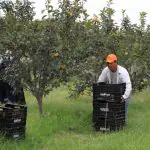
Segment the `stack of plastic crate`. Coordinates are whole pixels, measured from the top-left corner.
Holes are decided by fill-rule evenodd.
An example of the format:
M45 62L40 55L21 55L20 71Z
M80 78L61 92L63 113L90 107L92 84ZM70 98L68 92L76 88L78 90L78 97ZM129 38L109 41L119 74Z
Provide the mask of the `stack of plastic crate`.
M94 128L98 131L115 131L121 129L125 124L125 105L124 101L122 104L121 100L121 96L124 94L125 88L125 84L110 84L96 83L94 84L93 85L93 124Z
M13 139L24 139L25 137L26 123L27 111L27 107L25 105L9 104L5 104L0 106L0 129L1 133L5 134L6 137Z
M2 91L0 88L0 103L1 101L0 108L0 130L1 134L6 136L8 138L20 140L25 138L26 124L27 112L27 108L25 100L24 92L22 88L15 94L9 89L11 89L7 83L1 82L1 88L4 87Z

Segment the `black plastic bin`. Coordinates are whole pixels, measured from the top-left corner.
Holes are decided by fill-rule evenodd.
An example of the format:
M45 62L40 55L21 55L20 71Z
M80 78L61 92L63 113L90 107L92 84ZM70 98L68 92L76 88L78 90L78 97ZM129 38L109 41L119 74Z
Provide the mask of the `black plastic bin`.
M25 105L11 104L3 104L5 105L0 105L0 129L1 133L3 133L7 137L15 139L23 139L25 136L26 121L27 115L27 107Z
M93 101L105 101L109 102L120 101L121 96L124 94L126 85L124 84L126 83L120 84L112 84L98 83L94 83L93 86Z
M97 94L99 95L99 93L103 93L114 94L123 94L125 90L126 84L125 83L119 84L113 84L99 83L93 83L93 93L94 95Z
M26 129L23 125L23 127L9 128L5 129L5 132L3 132L4 134L7 138L17 140L21 140L25 138L25 135Z
M93 86L93 114L92 118L93 126L94 127L96 131L114 131L122 129L125 124L125 102L122 103L121 100L121 96L124 94L125 90L125 84L112 84L98 83L94 83Z

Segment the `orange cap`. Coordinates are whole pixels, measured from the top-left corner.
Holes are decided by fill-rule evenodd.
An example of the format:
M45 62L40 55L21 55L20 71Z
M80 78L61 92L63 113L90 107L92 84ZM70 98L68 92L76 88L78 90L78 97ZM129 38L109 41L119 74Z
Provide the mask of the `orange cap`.
M109 54L106 59L106 62L111 63L115 61L117 61L117 56L114 54Z

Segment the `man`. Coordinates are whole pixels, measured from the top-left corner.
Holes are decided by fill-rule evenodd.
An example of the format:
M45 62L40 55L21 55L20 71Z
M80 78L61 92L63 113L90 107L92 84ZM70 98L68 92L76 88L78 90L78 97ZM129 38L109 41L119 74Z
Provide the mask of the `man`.
M125 83L126 85L126 87L124 95L122 95L121 100L123 103L125 100L125 118L127 121L127 117L128 109L129 99L132 89L132 87L128 71L123 67L117 64L117 56L114 54L109 54L106 59L106 61L107 67L104 68L100 76L99 77L98 82L104 82L110 84L118 84Z
M0 103L10 103L8 104L17 103L23 105L25 105L26 104L25 97L24 93L23 88L21 85L21 83L19 79L17 77L14 82L15 84L13 86L11 85L6 81L2 79L0 79ZM14 59L11 55L11 52L7 51L5 55L0 55L0 73L1 73L6 76L5 73L5 69L13 63Z

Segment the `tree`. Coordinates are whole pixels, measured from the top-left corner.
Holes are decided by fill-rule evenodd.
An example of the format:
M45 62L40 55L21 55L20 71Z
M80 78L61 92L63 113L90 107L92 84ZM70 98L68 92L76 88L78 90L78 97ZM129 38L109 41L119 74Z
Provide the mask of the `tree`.
M33 21L32 14L35 14L31 11L31 3L23 3L19 2L19 6L16 0L16 3L8 2L3 2L1 6L2 10L7 10L3 19L5 23L5 31L3 31L3 37L0 42L1 44L1 54L5 54L7 50L13 59L7 66L5 70L5 74L3 78L9 82L13 87L16 83L16 79L22 81L22 85L26 88L36 97L38 104L40 114L44 113L43 112L42 104L43 96L47 94L54 88L59 86L63 79L66 80L65 69L62 63L62 57L57 51L59 40L58 31L57 33L55 21L48 20L42 21ZM25 13L29 13L28 15L22 14L22 10L26 9ZM9 5L10 11L6 9ZM17 4L17 10L16 6Z

